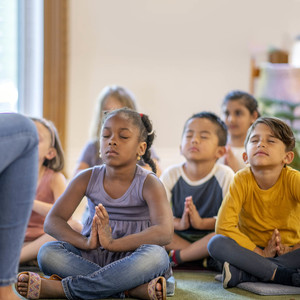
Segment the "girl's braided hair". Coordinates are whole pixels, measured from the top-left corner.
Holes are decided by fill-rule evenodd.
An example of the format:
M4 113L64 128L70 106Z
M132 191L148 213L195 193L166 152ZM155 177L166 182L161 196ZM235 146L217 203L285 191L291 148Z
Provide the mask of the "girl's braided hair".
M144 114L141 114L141 119L143 123L146 130L146 134L144 134L144 138L147 145L146 151L145 152L143 156L142 156L145 163L149 164L153 172L156 173L157 169L156 170L156 165L152 159L150 149L153 143L153 141L155 137L155 135L152 124L148 116Z
M153 143L153 141L155 137L155 133L153 129L152 123L147 115L143 114L139 114L139 113L131 109L125 108L120 108L122 109L118 109L111 112L106 115L105 120L110 117L119 114L121 114L129 119L136 127L140 129L140 133L139 140L141 142L146 142L147 147L145 152L143 156L142 157L145 163L149 164L153 172L156 173L156 166L154 162L151 157L151 153L150 149Z

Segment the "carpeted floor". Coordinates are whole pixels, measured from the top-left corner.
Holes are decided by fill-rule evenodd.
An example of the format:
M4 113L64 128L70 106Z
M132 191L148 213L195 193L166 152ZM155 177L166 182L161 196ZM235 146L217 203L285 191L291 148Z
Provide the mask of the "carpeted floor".
M293 300L300 299L300 295L272 296L261 296L242 290L238 288L224 289L222 283L215 281L214 276L215 278L216 273L207 271L175 271L174 274L176 281L176 287L175 296L167 299L174 300L195 300L214 299L227 300L231 299L236 300L256 299L273 300Z
M222 284L214 279L214 278L217 273L209 271L205 271L191 270L188 271L184 270L174 270L174 276L176 280L176 286L175 295L172 297L168 297L168 300L205 300L210 299L229 300L233 299L234 300L259 299L266 300L293 300L300 299L300 295L274 296L260 296L237 288L227 289L228 290L223 289Z

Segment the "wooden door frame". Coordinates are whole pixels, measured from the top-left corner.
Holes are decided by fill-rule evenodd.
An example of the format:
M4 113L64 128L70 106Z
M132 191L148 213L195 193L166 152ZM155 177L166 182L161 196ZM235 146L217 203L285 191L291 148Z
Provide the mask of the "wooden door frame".
M67 99L67 89L68 45L68 30L67 21L68 17L67 13L68 5L68 0L44 0L44 74L43 83L44 87L43 91L43 116L53 122L57 128L63 149L66 147L66 121Z

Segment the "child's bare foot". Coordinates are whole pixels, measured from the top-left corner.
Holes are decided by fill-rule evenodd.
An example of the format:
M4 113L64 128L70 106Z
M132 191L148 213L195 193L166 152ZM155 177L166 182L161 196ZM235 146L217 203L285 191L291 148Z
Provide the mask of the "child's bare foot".
M39 277L39 275L35 273L28 272L24 272L18 275L18 281L16 284L16 290L21 296L29 298L28 291L30 285L30 293L32 292L35 294L30 298L32 299L55 298L66 298L65 294L62 287L61 281L56 277L47 278Z
M133 289L129 290L129 296L132 297L140 299L161 300L165 300L166 298L166 281L164 277L161 276L154 279L148 283L141 285Z

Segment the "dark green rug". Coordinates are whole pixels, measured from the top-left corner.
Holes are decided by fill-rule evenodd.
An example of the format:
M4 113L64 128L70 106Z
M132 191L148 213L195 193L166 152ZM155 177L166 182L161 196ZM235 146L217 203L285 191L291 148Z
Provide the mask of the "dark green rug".
M168 297L168 300L201 300L214 299L227 300L231 299L236 300L256 299L271 300L293 300L300 299L300 295L272 296L261 296L239 289L240 288L223 289L222 284L214 279L214 278L217 273L208 271L198 271L174 270L174 276L176 280L176 286L175 295L172 297Z

